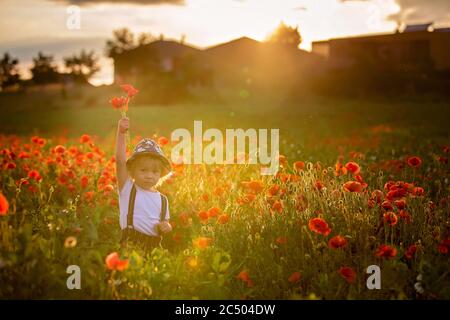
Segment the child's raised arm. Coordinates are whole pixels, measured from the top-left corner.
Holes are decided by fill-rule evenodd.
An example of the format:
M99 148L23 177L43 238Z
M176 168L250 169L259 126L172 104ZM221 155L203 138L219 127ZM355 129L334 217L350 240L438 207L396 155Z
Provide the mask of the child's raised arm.
M116 173L119 191L121 191L128 177L128 174L126 164L126 133L129 128L129 118L121 118L118 123L117 135L116 140L116 152L115 156L116 160Z

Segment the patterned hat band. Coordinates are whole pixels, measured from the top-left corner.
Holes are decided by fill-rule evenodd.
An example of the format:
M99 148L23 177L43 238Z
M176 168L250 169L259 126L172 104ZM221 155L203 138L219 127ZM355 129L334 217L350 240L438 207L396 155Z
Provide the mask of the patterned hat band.
M158 144L154 140L146 138L140 141L135 147L132 154L126 163L128 167L132 161L141 155L148 154L156 157L162 161L163 167L163 171L162 176L164 176L171 172L172 169L169 161L166 157Z

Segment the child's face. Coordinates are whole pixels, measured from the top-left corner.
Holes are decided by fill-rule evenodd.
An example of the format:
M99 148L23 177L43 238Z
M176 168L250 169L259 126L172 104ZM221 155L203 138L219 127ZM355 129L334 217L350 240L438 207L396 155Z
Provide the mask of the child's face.
M135 181L138 186L145 189L151 189L159 180L161 176L161 164L159 160L154 158L148 157L143 157L136 159L131 171L131 176Z

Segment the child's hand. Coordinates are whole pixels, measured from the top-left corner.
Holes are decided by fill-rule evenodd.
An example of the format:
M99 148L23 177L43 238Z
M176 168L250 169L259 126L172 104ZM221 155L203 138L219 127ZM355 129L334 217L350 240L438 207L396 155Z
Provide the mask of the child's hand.
M172 227L168 221L163 221L158 224L158 226L159 230L163 233L167 233L171 231L172 231Z
M129 120L126 116L125 118L121 118L118 123L118 126L119 132L124 134L128 131L129 127Z

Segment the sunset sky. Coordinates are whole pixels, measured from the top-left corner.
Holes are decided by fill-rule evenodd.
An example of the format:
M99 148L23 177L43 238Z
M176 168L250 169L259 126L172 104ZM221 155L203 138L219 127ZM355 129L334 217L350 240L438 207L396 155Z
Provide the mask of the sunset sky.
M272 30L282 21L290 25L298 25L303 41L300 47L310 51L312 41L352 35L395 31L397 20L406 23L418 23L435 22L435 26L450 26L450 0L136 0L132 1L120 0L1 0L0 5L0 55L6 51L19 58L24 77L29 76L27 70L39 50L54 55L56 62L61 63L62 57L78 52L83 48L96 51L101 63L102 70L90 81L94 84L111 83L113 69L112 62L103 55L106 39L111 38L113 29L127 27L135 33L148 32L155 36L164 34L165 38L178 40L185 34L186 43L202 48L244 36L263 41ZM65 25L68 18L67 7L75 4L81 8L81 29L72 31Z

